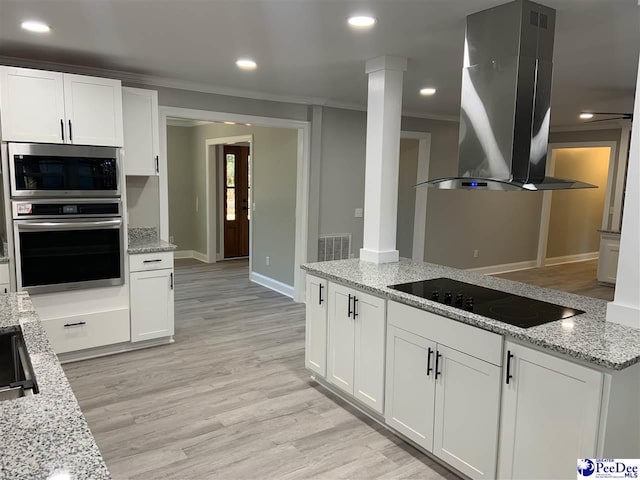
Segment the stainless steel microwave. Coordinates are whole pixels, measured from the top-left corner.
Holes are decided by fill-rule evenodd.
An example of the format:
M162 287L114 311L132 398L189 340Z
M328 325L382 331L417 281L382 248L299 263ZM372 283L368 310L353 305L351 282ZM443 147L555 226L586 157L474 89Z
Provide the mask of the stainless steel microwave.
M121 192L119 173L119 149L111 147L98 147L75 145L8 143L8 159L10 176L11 198L100 197L119 197Z

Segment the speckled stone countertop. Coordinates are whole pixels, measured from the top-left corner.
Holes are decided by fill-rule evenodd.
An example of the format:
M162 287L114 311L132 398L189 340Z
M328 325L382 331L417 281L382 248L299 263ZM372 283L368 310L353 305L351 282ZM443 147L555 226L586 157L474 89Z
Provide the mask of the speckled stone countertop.
M158 232L156 228L129 228L128 233L128 238L129 242L128 251L129 254L140 254L162 252L172 251L176 250L177 246L168 242L158 239Z
M508 280L438 265L411 261L404 259L397 263L379 265L354 259L306 264L301 267L312 274L403 303L487 330L523 341L609 369L620 370L640 362L640 330L606 321L606 301L534 286ZM587 313L566 320L553 322L527 329L517 327L472 313L388 288L391 285L441 277L445 277L582 310Z
M0 294L0 333L22 330L23 335L40 392L32 396L12 400L0 401L0 479L10 479L15 480L60 478L77 479L111 479L110 475L57 357L53 351L51 345L27 293Z

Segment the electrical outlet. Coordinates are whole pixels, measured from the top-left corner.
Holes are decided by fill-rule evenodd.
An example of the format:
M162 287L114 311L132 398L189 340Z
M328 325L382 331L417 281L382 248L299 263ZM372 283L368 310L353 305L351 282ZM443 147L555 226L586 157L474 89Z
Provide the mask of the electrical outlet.
M355 218L362 218L363 216L363 208L356 208L355 211Z
M170 235L172 236L169 236L169 241L170 243L174 243L174 236Z
M475 249L473 252L473 258L478 258L479 256L479 250Z
M269 266L270 264L270 256L266 256L266 265Z

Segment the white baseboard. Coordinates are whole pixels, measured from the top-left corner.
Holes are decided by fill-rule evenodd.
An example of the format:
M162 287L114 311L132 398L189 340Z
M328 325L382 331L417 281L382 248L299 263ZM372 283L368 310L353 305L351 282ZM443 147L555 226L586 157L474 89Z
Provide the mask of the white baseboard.
M528 269L536 267L536 260L517 262L506 264L493 265L482 267L470 268L466 270L487 275L491 275L510 272L515 271Z
M210 263L207 255L197 251L193 250L182 250L174 252L174 259L195 259L205 263Z
M586 261L597 259L599 256L599 252L597 251L595 252L591 252L580 254L564 256L557 257L553 257L545 259L545 266L549 266Z
M250 276L250 280L253 282L275 291L290 298L294 298L294 287L273 279L257 273L251 271Z

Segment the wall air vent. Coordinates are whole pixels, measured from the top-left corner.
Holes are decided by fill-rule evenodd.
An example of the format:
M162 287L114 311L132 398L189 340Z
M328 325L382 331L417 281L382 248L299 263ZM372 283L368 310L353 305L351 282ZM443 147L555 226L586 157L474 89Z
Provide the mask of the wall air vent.
M351 258L351 233L347 234L341 234L321 235L319 239L318 248L318 262L337 260L342 260Z

